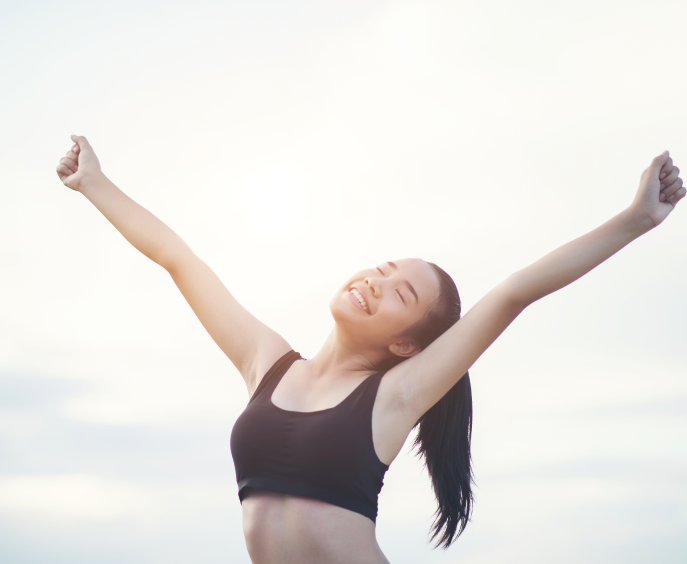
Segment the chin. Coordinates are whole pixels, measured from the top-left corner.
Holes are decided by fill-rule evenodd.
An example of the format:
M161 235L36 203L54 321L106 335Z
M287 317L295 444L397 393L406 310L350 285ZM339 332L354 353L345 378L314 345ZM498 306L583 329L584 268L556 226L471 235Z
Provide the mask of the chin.
M352 317L350 308L348 306L350 305L346 299L346 289L342 288L340 292L332 298L329 304L330 313L337 323L347 321L350 323Z

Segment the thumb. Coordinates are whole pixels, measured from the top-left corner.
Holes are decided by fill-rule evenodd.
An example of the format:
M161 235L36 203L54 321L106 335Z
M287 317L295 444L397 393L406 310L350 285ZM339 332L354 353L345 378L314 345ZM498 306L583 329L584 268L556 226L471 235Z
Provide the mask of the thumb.
M660 171L664 164L668 161L669 157L669 151L667 150L662 153L654 158L651 163L648 169L650 176L654 176L658 177Z
M79 146L80 151L83 151L85 149L92 149L87 139L83 136L71 135L71 139Z

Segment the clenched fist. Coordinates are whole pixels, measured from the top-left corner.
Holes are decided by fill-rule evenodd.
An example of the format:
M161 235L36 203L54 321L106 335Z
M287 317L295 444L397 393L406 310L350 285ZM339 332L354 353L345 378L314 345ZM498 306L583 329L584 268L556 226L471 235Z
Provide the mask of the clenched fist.
M85 137L81 136L72 135L71 138L75 143L73 146L60 161L56 169L57 174L64 185L76 191L83 192L86 187L99 176L103 175L102 174L99 161L92 148Z
M685 197L687 190L683 185L683 181L679 176L680 169L674 165L667 150L660 155L655 157L649 167L642 172L639 188L632 206L640 215L651 220L651 227L659 225L672 211L679 200Z

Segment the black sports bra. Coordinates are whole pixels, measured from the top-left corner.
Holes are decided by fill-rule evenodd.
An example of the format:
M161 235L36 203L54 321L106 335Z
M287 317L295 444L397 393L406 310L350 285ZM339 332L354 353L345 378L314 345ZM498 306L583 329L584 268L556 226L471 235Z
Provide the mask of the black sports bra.
M372 410L383 371L368 377L354 391L335 407L313 412L299 412L283 410L271 402L272 393L290 366L301 357L298 352L290 351L278 360L263 378L242 414L237 419L231 435L231 447L239 490L239 498L242 502L249 488L316 499L357 512L376 522L378 496L383 484L383 477L389 466L379 460L374 448L372 434Z

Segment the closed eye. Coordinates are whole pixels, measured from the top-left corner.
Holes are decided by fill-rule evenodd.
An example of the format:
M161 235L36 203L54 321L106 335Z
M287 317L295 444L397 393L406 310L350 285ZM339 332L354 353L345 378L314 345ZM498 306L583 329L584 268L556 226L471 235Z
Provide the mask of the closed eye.
M380 273L381 275L382 273L382 277L384 275L383 271L378 267L376 267L377 269Z
M404 304L405 304L405 301L402 295L401 295L399 290L396 290L397 293Z

